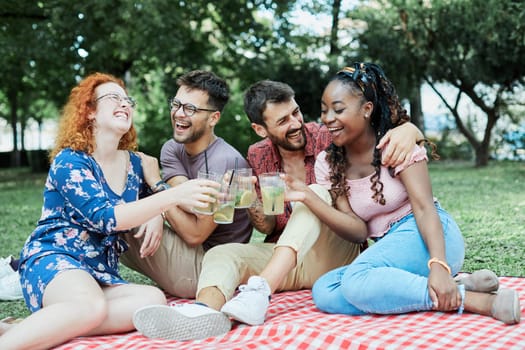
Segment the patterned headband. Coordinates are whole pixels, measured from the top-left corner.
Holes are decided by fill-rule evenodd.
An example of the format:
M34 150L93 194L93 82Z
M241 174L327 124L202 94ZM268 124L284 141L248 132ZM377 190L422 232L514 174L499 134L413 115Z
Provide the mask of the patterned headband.
M366 73L365 64L361 62L362 63L354 63L354 67L345 67L338 71L337 74L342 74L350 78L359 86L361 90L365 95L365 96L369 97L371 95L367 95L367 88L371 80L368 74Z

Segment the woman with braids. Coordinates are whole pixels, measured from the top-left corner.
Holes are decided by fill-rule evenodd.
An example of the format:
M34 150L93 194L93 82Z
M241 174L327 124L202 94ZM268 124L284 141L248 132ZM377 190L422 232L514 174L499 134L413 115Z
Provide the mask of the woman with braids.
M407 113L401 106L394 87L378 65L367 63L357 63L339 71L326 86L321 100L321 118L332 134L333 141L327 150L319 155L316 162L316 182L330 189L338 210L325 209L316 213L341 237L354 242L362 242L369 238L377 241L347 266L337 268L323 275L314 285L312 292L316 306L324 312L353 315L374 314L394 314L428 310L461 312L466 311L493 317L507 324L519 323L521 314L517 292L510 289L498 289L497 277L488 270L476 271L463 285L452 278L461 269L464 257L464 243L459 227L433 196L427 166L426 149L421 145L415 145L410 162L393 169L381 165L381 150L377 146L382 136L394 127L409 120Z
M45 187L42 214L36 228L28 238L22 251L19 269L22 288L26 303L32 314L20 323L0 327L0 349L48 349L78 336L114 334L133 330L132 315L138 308L154 304L166 304L164 293L156 287L128 283L120 277L118 266L120 254L128 247L120 235L133 234L130 230L143 224L134 234L142 239L141 256L151 256L159 247L163 224L162 212L175 205L204 207L213 199L209 195L217 195L217 182L196 180L160 192L154 185L156 179L160 178L158 162L155 158L136 153L136 134L133 124L135 101L128 96L122 81L108 74L94 73L83 80L73 89L63 110L55 145L50 157L52 161Z

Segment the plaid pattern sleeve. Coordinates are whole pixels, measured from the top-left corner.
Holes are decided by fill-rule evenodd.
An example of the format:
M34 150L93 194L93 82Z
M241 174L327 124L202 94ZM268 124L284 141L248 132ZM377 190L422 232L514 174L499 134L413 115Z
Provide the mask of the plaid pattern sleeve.
M92 349L218 349L402 349L423 349L427 350L448 349L498 349L511 350L525 349L525 321L517 325L508 326L489 317L465 313L461 316L456 313L422 312L398 315L387 315L349 316L322 313L316 309L311 297L310 289L301 291L280 293L273 296L265 324L258 326L235 324L230 332L225 335L202 340L181 342L158 339L149 339L136 332L110 336L88 337L80 337L56 348L61 350ZM525 305L525 278L509 277L500 277L500 286L504 288L513 288L519 291L521 306ZM170 304L190 302L187 300L170 298Z
M314 122L304 123L306 140L305 151L305 159L306 181L308 185L316 182L314 168L317 155L322 151L327 148L331 141L331 136L326 127ZM248 162L254 171L254 175L258 175L262 173L282 171L282 159L277 149L269 139L264 139L249 147L247 155ZM265 242L276 242L283 230L291 214L291 208L288 203L284 214L276 216L276 226L273 233L267 236ZM260 190L257 186L257 190L260 198Z

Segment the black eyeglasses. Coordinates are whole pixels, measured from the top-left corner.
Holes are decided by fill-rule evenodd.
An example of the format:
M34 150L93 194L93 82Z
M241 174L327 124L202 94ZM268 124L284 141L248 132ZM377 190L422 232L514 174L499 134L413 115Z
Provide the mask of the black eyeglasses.
M134 109L135 108L137 104L135 100L131 97L127 96L122 96L118 94L114 93L109 93L101 96L95 99L96 103L97 102L102 99L107 98L111 99L113 101L118 104L121 104L123 100L124 101L132 108Z
M214 109L200 108L190 103L182 104L181 101L175 98L173 98L168 100L169 106L170 108L172 113L173 113L177 112L182 106L183 112L187 117L189 117L193 116L196 112L201 111L205 111L214 112L218 110Z

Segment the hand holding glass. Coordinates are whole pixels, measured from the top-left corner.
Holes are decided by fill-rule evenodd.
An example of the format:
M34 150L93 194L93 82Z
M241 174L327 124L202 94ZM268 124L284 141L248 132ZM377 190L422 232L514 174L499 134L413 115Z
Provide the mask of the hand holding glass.
M222 181L222 176L217 173L212 172L200 171L198 173L198 178L201 179L205 179L215 181L221 183ZM207 207L194 207L193 210L196 213L206 215L211 215L215 212L216 208L216 206L214 202L210 202Z
M259 175L259 182L261 190L262 199L263 205L263 210L265 215L279 215L284 213L284 202L285 184L279 173L275 172L276 173L264 173Z

